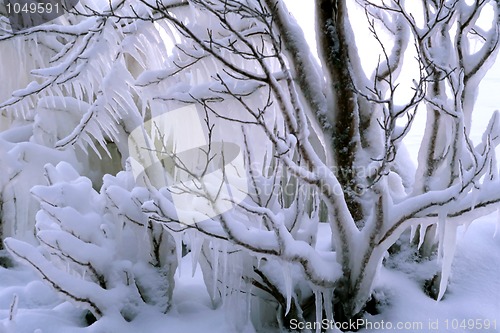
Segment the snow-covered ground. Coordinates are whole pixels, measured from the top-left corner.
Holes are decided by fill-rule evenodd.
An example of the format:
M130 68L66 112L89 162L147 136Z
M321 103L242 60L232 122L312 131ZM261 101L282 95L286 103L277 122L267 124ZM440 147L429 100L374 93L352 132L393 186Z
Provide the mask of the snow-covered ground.
M493 214L482 218L471 224L467 230L461 229L450 284L445 298L439 302L432 300L422 292L423 281L431 276L437 269L435 262L419 263L405 260L404 253L391 261L398 268L383 268L378 276L375 288L385 304L381 306L382 313L374 316L367 315L365 319L373 327L359 332L452 332L456 333L475 332L500 332L500 231L495 235L497 224L497 215ZM224 309L213 309L199 270L191 277L191 259L189 255L183 258L181 277L177 273L172 310L166 315L153 311L144 313L128 324L119 318L106 318L90 326L86 325L83 312L66 302L61 302L55 293L32 272L22 265L11 269L0 268L0 333L101 333L108 332L133 333L137 332L160 333L164 332L181 333L215 332L220 333L234 333L234 328L225 320L226 314ZM12 320L8 318L15 294L18 298L18 305ZM244 333L255 332L249 324ZM481 323L483 329L477 329Z
M395 331L422 332L500 332L500 234L495 235L497 214L492 215L476 220L467 230L461 229L450 282L446 295L441 301L437 302L425 295L422 291L423 280L430 277L436 269L433 263L398 262L398 270L383 268L378 279L376 288L384 294L388 302L381 314L372 317L368 316L367 320L373 323L374 329L364 332L382 332L374 326L383 322L392 324ZM396 325L404 325L405 329L396 330Z
M90 326L86 324L84 313L67 302L61 302L56 294L36 276L33 272L22 266L17 266L12 269L0 268L0 333L66 333L70 332L81 333L96 333L113 332L128 333L145 332L150 333L163 332L184 333L207 332L233 332L232 327L225 320L225 314L223 310L219 309L214 310L202 280L200 269L197 269L195 275L191 277L191 256L187 255L183 260L182 266L184 272L180 275L176 273L176 287L174 293L172 309L167 316L152 309L150 312L144 312L129 323L117 318L106 318ZM19 301L13 320L9 320L10 311L15 294ZM244 333L250 333L255 331L249 330Z

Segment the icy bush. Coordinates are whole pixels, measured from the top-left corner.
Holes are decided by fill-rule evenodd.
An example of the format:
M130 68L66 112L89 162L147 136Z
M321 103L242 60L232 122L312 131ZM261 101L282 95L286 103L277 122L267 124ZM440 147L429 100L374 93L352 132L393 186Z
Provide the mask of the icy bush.
M141 210L142 201L148 200L148 191L130 187L132 183L128 172L122 172L115 177L106 176L101 191L96 192L87 178L80 176L68 163L61 163L54 167L48 165L45 170L49 185L33 187L32 193L40 203L41 208L36 217L37 238L41 244L37 247L12 238L5 239L5 246L15 258L29 265L64 298L75 304L91 311L96 318L119 313L126 320L132 320L141 309L142 304L150 304L165 312L169 308L174 285L173 276L176 266L175 248L171 238L162 228L150 223Z

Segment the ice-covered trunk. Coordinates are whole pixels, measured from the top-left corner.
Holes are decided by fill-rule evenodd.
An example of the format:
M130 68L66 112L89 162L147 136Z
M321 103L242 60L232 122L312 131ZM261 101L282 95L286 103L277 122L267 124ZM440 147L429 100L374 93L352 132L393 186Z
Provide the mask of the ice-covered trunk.
M358 108L355 77L355 69L358 62L357 55L352 53L353 36L348 17L346 1L333 0L317 0L317 37L323 66L326 70L329 111L329 116L333 129L332 144L336 170L336 175L343 189L346 202L357 225L361 228L364 224L364 212L356 194L359 183L356 171L356 159L360 145L359 127L360 123Z
M351 278L340 285L335 291L336 298L334 308L334 316L336 321L341 322L358 319L364 314L366 307L372 296L372 285L382 261L385 251L378 247L369 244L364 251L366 261L360 262L355 273L351 274Z
M318 46L323 68L326 73L329 120L333 129L332 144L336 175L341 186L348 209L357 226L362 232L358 236L372 240L365 243L362 239L355 240L347 251L341 248L341 244L337 244L337 254L343 268L343 277L335 291L334 317L338 321L347 321L357 317L361 312L370 296L372 283L376 270L375 262L379 262L378 257L373 255L375 247L376 221L367 221L368 215L368 208L360 199L357 193L362 183L356 172L362 147L360 130L360 126L366 126L369 120L362 118L357 91L357 87L364 74L360 68L358 55L353 42L354 36L349 22L347 5L345 0L317 0L316 5ZM333 208L330 211L330 220L338 219Z
M385 252L387 248L383 247L378 244L380 230L387 224L386 217L388 190L384 179L377 187L376 194L377 198L375 203L367 216L366 227L357 235L355 240L356 250L348 253L348 260L350 264L350 269L348 273L335 291L337 303L334 306L334 314L337 321L345 321L354 320L360 317L365 310L366 304L371 298L373 282L380 266Z

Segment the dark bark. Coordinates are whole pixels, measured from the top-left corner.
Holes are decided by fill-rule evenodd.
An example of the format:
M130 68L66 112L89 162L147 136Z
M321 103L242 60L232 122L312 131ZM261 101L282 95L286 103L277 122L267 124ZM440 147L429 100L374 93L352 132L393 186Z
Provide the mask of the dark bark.
M333 153L337 169L337 177L344 190L344 195L351 214L359 227L363 227L363 211L356 194L358 186L355 162L359 145L359 116L356 90L351 55L349 51L349 43L355 43L347 38L346 29L350 29L345 0L317 0L317 30L318 46L329 85L330 103L330 110L333 132L332 141Z

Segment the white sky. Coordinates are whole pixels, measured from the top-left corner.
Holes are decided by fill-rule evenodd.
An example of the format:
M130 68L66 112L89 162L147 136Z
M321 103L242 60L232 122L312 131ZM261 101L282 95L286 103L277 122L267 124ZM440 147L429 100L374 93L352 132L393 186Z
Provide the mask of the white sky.
M481 138L483 131L487 124L492 112L500 108L500 56L491 70L490 70L481 84L475 112L472 121L472 128L471 130L473 142L477 144ZM312 0L285 0L289 9L302 28L312 48L316 48L314 21L314 4ZM370 57L361 57L364 69L372 68L375 64L377 58L372 51L378 49L378 45L375 44L368 31L360 33L359 32L366 28L366 19L362 11L352 11L350 17L353 23L353 27L358 35L358 48L361 54L370 54ZM425 125L425 111L422 107L413 130L406 141L409 149L414 151L418 148L423 129ZM403 72L409 69L410 65L405 68L401 74L402 80L405 77L411 78L411 74ZM490 22L491 18L485 18ZM416 156L413 156L416 161Z

